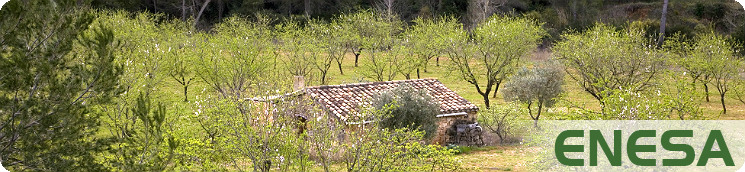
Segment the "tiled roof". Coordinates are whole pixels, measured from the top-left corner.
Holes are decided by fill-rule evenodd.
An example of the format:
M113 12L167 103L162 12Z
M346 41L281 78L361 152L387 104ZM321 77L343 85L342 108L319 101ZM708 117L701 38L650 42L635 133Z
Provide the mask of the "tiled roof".
M417 89L425 89L440 105L441 114L447 114L461 112L469 112L478 111L479 108L443 85L438 79L414 79L412 80L405 80L378 82L335 85L330 85L318 86L306 88L305 92L317 103L323 106L329 112L346 121L351 115L355 115L359 111L359 107L371 106L371 99L376 95L386 90L397 87L403 82Z

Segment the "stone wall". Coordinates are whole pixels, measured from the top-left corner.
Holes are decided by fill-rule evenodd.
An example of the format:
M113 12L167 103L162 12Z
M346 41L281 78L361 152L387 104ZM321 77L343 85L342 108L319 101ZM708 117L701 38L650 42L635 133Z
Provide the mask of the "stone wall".
M440 117L438 123L438 128L436 131L436 135L433 136L432 144L438 144L442 145L446 144L446 142L449 136L447 134L447 129L451 127L454 121L458 120L459 119L473 121L475 122L477 118L477 112L470 112L466 115L458 116Z

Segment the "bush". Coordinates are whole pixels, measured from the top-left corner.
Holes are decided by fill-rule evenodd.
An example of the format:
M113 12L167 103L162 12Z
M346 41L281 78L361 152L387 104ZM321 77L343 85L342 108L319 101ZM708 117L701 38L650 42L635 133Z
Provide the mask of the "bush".
M547 63L542 63L531 69L524 68L519 71L505 86L503 94L506 101L518 101L527 104L530 117L535 121L534 124L537 128L537 122L539 119L544 106L547 107L552 107L556 102L555 98L559 96L563 91L561 87L564 75L562 70L553 62L545 62ZM532 108L533 104L537 106L538 110L536 114L533 113Z
M679 118L681 120L695 120L706 119L701 109L701 94L695 91L694 85L686 80L677 80L670 84L670 88L656 88L653 90L638 92L626 89L618 91L603 99L605 103L603 108L607 110L602 119L628 120L651 120ZM672 72L669 76L671 81L676 78L680 78L680 72Z
M740 77L740 79L735 79L733 89L735 99L739 101L743 104L745 105L745 77Z
M394 105L394 107L391 111L389 116L381 121L381 127L390 129L405 128L416 128L425 132L425 138L430 138L437 129L437 120L436 115L440 113L438 104L433 98L427 94L425 90L416 89L408 85L403 84L396 88L386 91L375 97L372 103L373 107L377 109L381 109L386 106Z
M518 139L513 139L515 134L515 130L514 130L517 126L517 117L525 112L520 110L518 106L514 104L510 104L506 106L495 106L489 109L486 109L479 111L478 120L479 124L484 127L488 131L497 135L500 140L500 144L504 144L506 140L508 143L516 141Z
M346 141L340 145L342 157L342 162L348 171L450 171L460 169L462 164L453 157L455 151L438 145L428 145L421 142L425 133L418 130L412 130L406 127L394 129L383 128L382 123L376 122L349 131L346 137ZM389 116L392 108L396 108L391 106L384 106L379 109L365 109L360 115L370 117L374 119Z

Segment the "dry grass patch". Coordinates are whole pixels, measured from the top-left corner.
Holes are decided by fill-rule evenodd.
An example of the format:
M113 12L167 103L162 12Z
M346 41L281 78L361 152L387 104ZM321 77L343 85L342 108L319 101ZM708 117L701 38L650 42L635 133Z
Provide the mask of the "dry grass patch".
M476 171L530 171L529 162L537 157L542 148L519 145L511 145L507 146L501 146L478 148L470 152L458 155L456 156L463 162L463 166L468 169L472 169Z

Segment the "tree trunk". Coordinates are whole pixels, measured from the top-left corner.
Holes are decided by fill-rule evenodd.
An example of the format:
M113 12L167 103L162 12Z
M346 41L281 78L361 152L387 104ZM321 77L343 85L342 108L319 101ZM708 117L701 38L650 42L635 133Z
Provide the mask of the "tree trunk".
M320 157L322 166L323 166L324 172L330 172L329 167L328 169L328 165L326 161L327 161L325 157L323 156L318 156Z
M572 0L572 5L571 9L572 13L572 21L570 22L576 22L577 18L577 1L579 0L574 0L573 2Z
M418 67L416 70L417 75L417 79L420 79L420 70Z
M218 3L218 19L221 19L223 16L224 7L223 0L219 0L217 1Z
M436 57L436 66L439 67L440 65L439 61L439 57L440 56Z
M484 100L486 109L490 109L490 102L488 93L484 94L481 94Z
M501 85L501 82L497 82L495 86L496 86L495 90L493 94L493 98L496 98L497 97L497 93L500 85Z
M543 103L541 102L539 102L538 105L538 112L534 119L534 127L537 129L539 129L539 127L537 123L541 115Z
M324 72L323 70L321 73L321 85L325 85L326 83L326 79L325 81L327 74L328 70Z
M709 91L708 84L704 83L705 91L705 95L707 103L708 102L710 102L709 93Z
M504 143L504 141L503 143L504 139L503 135L499 132L495 132L500 140L500 145Z
M360 55L359 51L354 53L355 57L355 62L354 67L358 67L358 63L359 55Z
M342 67L342 65L341 61L337 61L338 68L339 70L341 75L344 75Z
M664 0L663 2L663 6L661 19L660 26L660 33L657 45L659 47L661 47L664 41L665 31L666 23L666 19L668 3L669 0Z
M182 21L186 21L186 8L185 1L187 0L182 0L181 8L182 12L182 17L181 15Z
M202 6L199 12L198 13L194 23L194 27L195 26L199 23L199 20L207 6L211 0L206 0L204 4Z
M184 102L188 102L188 95L187 97L188 89L188 85L184 85L183 87L184 91Z
M310 0L303 0L304 10L304 14L306 18L310 18Z
M485 91L481 92L483 91L481 89L476 82L472 82L472 86L473 84L476 88L478 93L483 97L485 104L486 109L488 109L490 108L490 104L489 95L493 86L494 85L492 81L487 81Z
M725 95L726 94L722 93L720 95L721 104L723 109L722 114L726 114L726 113L727 109L726 111L725 100Z
M437 11L440 12L441 12L442 8L443 4L442 6L443 2L443 0L438 0Z
M432 57L428 57L426 58L425 59L423 65L423 70L425 73L428 72L428 63L431 58Z

